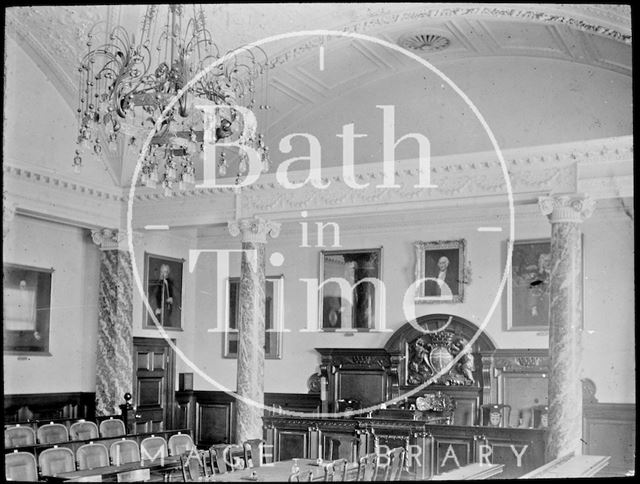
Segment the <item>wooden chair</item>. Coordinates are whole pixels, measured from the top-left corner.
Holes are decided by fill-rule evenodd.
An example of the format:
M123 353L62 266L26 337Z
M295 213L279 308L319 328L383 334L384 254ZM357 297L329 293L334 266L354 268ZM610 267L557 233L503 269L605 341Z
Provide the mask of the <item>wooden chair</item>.
M501 427L505 427L508 425L510 418L511 406L507 404L486 404L481 406L482 418L482 426Z
M99 432L97 425L93 422L87 421L79 421L72 424L69 429L69 434L72 441L79 440L88 440L98 438Z
M5 429L4 436L5 448L17 447L19 446L34 445L36 441L36 434L32 427L16 425Z
M406 450L402 447L398 447L391 450L387 456L389 463L386 467L383 480L388 482L391 481L399 481L404 467L406 454Z
M311 471L297 471L290 474L288 478L288 482L312 482L315 474Z
M266 442L262 439L252 439L244 442L243 445L246 465L250 468L256 467L260 467L263 463L263 449Z
M170 437L168 441L168 446L169 454L173 456L181 455L188 451L195 448L195 446L191 437L189 434L178 433Z
M111 461L113 465L120 465L132 462L140 462L140 452L137 442L123 438L122 440L112 443L109 450Z
M345 482L353 482L359 480L360 470L360 464L356 462L347 463L344 468L343 475L341 480Z
M46 449L41 452L38 458L39 467L40 467L42 476L53 476L59 473L66 472L70 472L76 470L74 454L72 450L68 448L55 446L52 448Z
M44 444L51 444L69 441L69 436L68 431L65 425L57 423L50 423L38 427L37 432L37 439L39 443Z
M345 473L345 469L347 465L347 459L338 459L333 461L331 465L332 469L332 475L330 481L340 481L344 480Z
M198 451L195 448L185 452L180 456L182 475L184 482L196 482L206 480L210 475L207 469L202 452Z
M30 481L34 482L38 481L38 477L37 464L34 455L28 452L20 452L16 451L5 455L5 477L7 481Z
M91 443L83 445L76 450L77 469L80 470L91 469L99 467L104 467L109 465L109 453L106 446L100 443L89 442Z
M116 419L110 418L110 419L101 421L99 428L99 432L101 437L118 437L126 434L126 429L124 421L120 419Z
M378 468L378 457L377 453L371 453L366 455L360 459L359 464L358 481L372 481L376 480Z
M142 440L140 444L140 448L141 460L154 460L158 458L167 457L168 455L168 449L166 440L160 436L153 436L153 435Z
M242 469L247 465L244 462L244 449L241 445L223 444L217 444L212 446L209 450L211 457L212 468L213 466L214 462L218 473L222 474L230 471Z

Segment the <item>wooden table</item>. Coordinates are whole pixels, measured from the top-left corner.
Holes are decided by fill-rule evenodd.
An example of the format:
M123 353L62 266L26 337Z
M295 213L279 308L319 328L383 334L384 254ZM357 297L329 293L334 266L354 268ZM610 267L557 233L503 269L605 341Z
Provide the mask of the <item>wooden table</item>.
M611 458L610 456L578 455L569 454L554 460L543 466L520 477L523 479L534 479L538 478L549 479L585 477L592 477L608 465Z
M207 482L244 482L246 483L255 481L260 482L287 482L288 478L292 472L293 460L286 460L273 463L263 464L259 467L250 468L246 469L229 472L222 474L217 474L209 478ZM310 459L297 459L301 474L312 470L316 476L324 476L324 467L315 463L317 461ZM252 472L256 472L256 479L250 479Z
M504 464L493 464L473 463L454 470L437 475L432 478L432 480L482 480L494 476L503 472Z
M96 478L99 476L102 480L111 478L115 479L118 474L143 469L147 469L150 471L155 471L168 472L176 469L180 469L181 463L179 456L170 456L163 459L147 460L129 463L116 466L107 466L90 469L59 473L54 476L45 476L48 482L52 483L80 479L84 479L91 480L92 477Z

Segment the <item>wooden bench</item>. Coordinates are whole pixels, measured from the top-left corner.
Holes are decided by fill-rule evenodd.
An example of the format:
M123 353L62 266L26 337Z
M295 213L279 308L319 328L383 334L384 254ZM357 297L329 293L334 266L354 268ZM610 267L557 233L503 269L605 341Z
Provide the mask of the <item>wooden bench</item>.
M576 455L572 453L554 460L520 477L522 479L551 478L564 478L587 477L592 477L608 465L611 458L610 456Z
M432 480L482 480L494 476L503 472L504 464L473 463L451 471L446 472L433 476Z

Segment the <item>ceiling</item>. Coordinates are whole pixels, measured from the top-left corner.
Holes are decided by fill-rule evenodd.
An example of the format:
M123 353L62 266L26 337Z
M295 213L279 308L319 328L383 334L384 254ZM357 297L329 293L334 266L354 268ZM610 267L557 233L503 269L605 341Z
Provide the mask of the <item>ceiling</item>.
M343 125L353 123L356 133L368 135L356 141L356 162L376 162L382 158L382 105L395 105L395 138L414 132L427 133L434 156L490 150L484 128L466 103L447 81L417 60L413 54L433 65L452 81L482 113L502 147L513 148L632 134L631 83L631 16L629 6L601 5L454 4L254 4L204 5L208 26L222 52L277 35L307 30L326 29L369 36L357 37L305 35L263 43L271 68L262 83L264 100L274 108L258 114L259 130L265 131L275 167L286 158L308 154L308 142L298 136L287 155L282 138L292 133L311 133L321 141L323 165L336 165L343 157L341 134ZM20 7L7 9L7 32L53 84L74 113L76 107L77 65L85 50L85 35L95 22L109 20L112 25L119 22L133 30L145 7L123 5L111 6ZM116 184L126 186L134 165L135 153L125 153L107 160ZM394 49L401 41L421 35L433 35L447 47L432 51ZM396 154L397 159L416 157L415 146L403 142ZM320 45L326 50L320 62Z

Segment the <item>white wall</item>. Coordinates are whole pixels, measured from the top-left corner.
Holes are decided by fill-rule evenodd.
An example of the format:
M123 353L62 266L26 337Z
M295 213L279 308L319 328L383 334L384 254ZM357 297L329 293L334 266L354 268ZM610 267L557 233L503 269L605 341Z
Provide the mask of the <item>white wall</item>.
M634 382L633 243L633 223L620 209L608 208L598 212L584 224L585 296L584 376L595 381L601 402L635 402ZM472 269L471 283L465 287L464 303L457 304L424 304L416 306L417 315L436 313L452 313L481 325L494 299L503 271L507 225L499 222L506 230L501 233L480 233L475 227L505 219L484 210L484 216L470 213L458 224L454 215L445 223L422 216L420 226L406 226L388 217L369 228L349 229L349 222L340 222L342 249L383 247L383 277L387 290L387 327L393 331L406 322L401 305L402 298L414 275L414 241L466 239L468 259ZM318 369L319 359L315 347L383 347L391 333L360 333L350 336L333 333L300 333L306 323L306 285L299 278L318 277L320 248L300 248L300 227L296 221L284 225L282 236L267 243L267 259L276 250L285 256L284 266L276 268L267 263L267 275L285 274L285 328L292 330L284 335L284 359L265 361L265 392L307 392L306 379ZM236 384L236 360L222 358L223 335L206 332L216 324L217 297L215 280L217 269L213 256L201 257L196 267L195 294L196 312L193 360L204 373L234 391ZM503 297L486 327L486 331L499 348L543 348L548 346L548 333L505 330L506 304ZM530 208L517 211L516 240L550 237L550 224L540 212ZM219 235L200 239L200 249L239 249L240 242L225 235L226 229L221 229ZM202 376L196 376L196 389L215 389ZM231 276L239 275L239 257L231 257ZM356 217L350 223L361 224ZM448 219L441 214L440 220Z
M53 268L50 322L50 356L30 356L4 355L4 393L88 392L95 391L95 359L97 332L100 253L87 231L78 228L16 215L8 235L3 244L5 262L44 268Z

